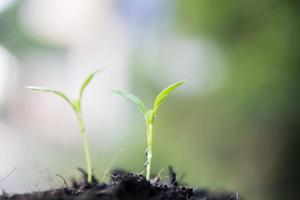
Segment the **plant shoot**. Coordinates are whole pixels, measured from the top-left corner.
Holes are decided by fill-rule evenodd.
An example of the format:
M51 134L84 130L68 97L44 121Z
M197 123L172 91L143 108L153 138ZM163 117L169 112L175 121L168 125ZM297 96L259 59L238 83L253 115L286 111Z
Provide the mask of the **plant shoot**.
M24 88L30 89L35 91L48 92L57 95L65 100L72 108L76 115L77 120L79 124L81 136L82 136L86 163L87 172L88 176L88 182L91 183L92 181L92 167L93 169L92 162L90 149L90 145L89 143L85 126L83 119L81 106L83 94L86 88L93 78L100 70L97 70L87 76L87 77L82 84L80 89L78 98L73 100L72 100L68 97L62 92L60 91L42 87L31 86L27 86Z
M158 109L160 106L166 99L170 93L185 82L186 81L179 81L169 86L162 91L156 98L153 104L153 105L152 109L146 109L145 105L144 104L139 98L132 94L126 92L115 90L113 90L113 92L121 96L126 98L131 101L135 103L138 108L144 115L146 123L147 139L147 144L146 155L147 159L145 163L146 171L146 179L150 181L151 165L152 158L153 142L153 129L154 119L156 118Z

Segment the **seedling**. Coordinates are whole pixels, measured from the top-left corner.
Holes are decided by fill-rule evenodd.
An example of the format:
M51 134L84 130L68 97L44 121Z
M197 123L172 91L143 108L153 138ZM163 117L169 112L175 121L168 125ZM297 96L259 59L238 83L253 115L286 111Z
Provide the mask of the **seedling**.
M87 76L87 77L82 84L79 92L79 96L78 98L73 100L66 96L63 92L56 90L51 89L42 87L31 86L27 86L24 88L30 89L35 91L48 92L57 95L65 100L72 108L76 115L78 123L79 123L80 130L83 141L84 151L85 155L86 163L88 178L88 183L92 183L92 163L91 156L90 147L85 126L83 119L81 106L83 94L87 86L93 78L100 70L97 70Z
M119 95L128 99L136 104L138 108L144 115L146 123L147 137L147 144L146 155L147 159L145 163L146 171L146 180L150 180L151 167L153 142L153 129L154 119L156 118L158 109L162 103L166 100L167 96L174 90L185 82L186 81L179 81L169 86L162 91L156 98L153 104L152 110L151 108L147 110L144 104L139 98L132 94L126 92L115 90L112 91Z

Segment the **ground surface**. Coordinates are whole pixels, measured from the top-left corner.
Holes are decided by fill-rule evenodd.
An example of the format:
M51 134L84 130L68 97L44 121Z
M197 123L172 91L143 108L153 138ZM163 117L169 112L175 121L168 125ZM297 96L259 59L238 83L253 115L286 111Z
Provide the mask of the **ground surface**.
M59 189L41 192L29 193L31 194L13 195L3 194L0 198L0 200L241 200L238 195L238 193L230 193L212 194L207 191L180 186L177 182L176 175L170 167L169 178L169 182L162 182L157 178L148 183L143 176L122 172L124 171L116 171L111 174L111 182L107 184L100 183L94 178L92 184L87 184L86 179L86 175L83 171L84 177L84 181L80 183L74 181L71 187L67 186Z

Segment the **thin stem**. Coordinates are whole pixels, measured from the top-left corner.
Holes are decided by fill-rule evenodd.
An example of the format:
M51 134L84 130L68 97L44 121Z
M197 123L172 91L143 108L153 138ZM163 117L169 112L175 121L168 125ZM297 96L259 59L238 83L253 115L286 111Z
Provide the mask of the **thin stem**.
M153 124L151 123L147 123L147 148L146 155L147 153L146 169L146 180L150 180L151 167L152 157L152 148L153 128Z
M84 149L86 161L87 171L88 179L88 183L91 183L92 181L92 164L90 146L87 135L83 120L82 116L81 111L77 111L79 112L76 112L77 119L79 123L80 127L81 137L82 135Z

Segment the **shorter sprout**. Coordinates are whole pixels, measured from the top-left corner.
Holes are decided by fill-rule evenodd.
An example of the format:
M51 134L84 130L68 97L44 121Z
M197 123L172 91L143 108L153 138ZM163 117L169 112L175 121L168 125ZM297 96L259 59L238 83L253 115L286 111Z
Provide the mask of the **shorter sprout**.
M128 99L136 104L138 108L144 115L146 123L147 135L147 146L146 153L147 159L145 164L146 170L146 179L150 181L151 165L152 158L153 132L153 126L154 120L157 114L158 109L162 103L166 100L167 96L174 90L185 82L184 80L175 83L169 86L162 91L156 98L153 105L152 109L147 110L144 104L139 98L132 94L126 92L115 90L113 90L113 92L119 95Z
M25 86L25 88L30 89L36 91L47 92L52 93L59 96L65 100L72 108L76 115L79 125L81 134L83 141L84 150L86 161L87 170L88 178L88 183L92 183L92 161L91 156L90 147L85 127L82 115L81 105L82 101L82 97L85 90L87 86L96 74L102 70L98 69L89 75L82 84L80 90L78 99L71 100L71 99L67 97L64 93L59 91L47 88L42 87L30 86Z

